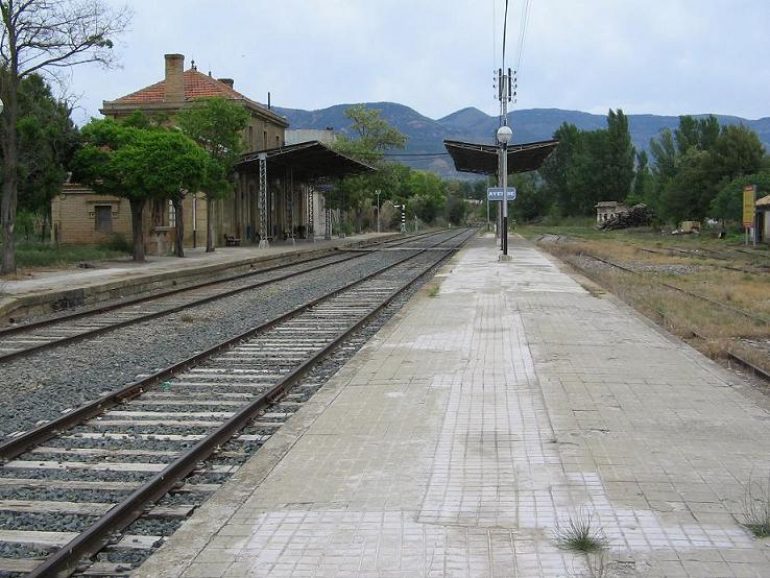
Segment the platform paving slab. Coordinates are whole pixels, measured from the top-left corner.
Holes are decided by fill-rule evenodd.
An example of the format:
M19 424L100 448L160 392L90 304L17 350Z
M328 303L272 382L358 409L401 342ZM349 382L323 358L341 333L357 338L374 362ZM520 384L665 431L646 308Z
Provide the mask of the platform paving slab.
M589 282L562 270L557 263L521 239L510 240L511 262L499 263L493 238L477 238L440 271L438 295L421 294L404 308L251 459L243 468L134 574L139 577L352 576L374 577L457 576L770 576L770 540L756 538L741 525L745 483L768 479L770 464L770 406L766 397L608 295L584 288ZM588 520L608 544L604 555L589 555L559 548L558 533L576 519Z

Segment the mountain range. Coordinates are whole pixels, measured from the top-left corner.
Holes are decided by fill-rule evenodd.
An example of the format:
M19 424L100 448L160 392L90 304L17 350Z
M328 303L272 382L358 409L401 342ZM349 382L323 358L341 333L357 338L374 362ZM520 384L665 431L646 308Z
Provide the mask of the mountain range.
M391 152L389 158L417 169L432 171L444 177L457 177L463 175L454 171L453 164L442 143L446 139L494 145L494 136L499 124L499 117L489 115L473 107L464 108L437 120L422 115L408 106L391 102L364 103L367 107L379 110L383 119L408 137L405 150ZM606 116L559 109L528 109L514 111L508 114L508 124L513 130L513 144L549 140L562 123L569 122L583 130L606 129ZM318 129L333 128L337 133L350 134L350 122L344 113L352 104L341 104L314 111L273 107L276 112L288 118L291 129ZM680 117L647 114L627 115L632 141L637 150L648 150L650 139L657 137L664 128L676 129ZM724 115L715 115L721 124L743 124L757 133L765 148L770 150L770 117L753 120Z

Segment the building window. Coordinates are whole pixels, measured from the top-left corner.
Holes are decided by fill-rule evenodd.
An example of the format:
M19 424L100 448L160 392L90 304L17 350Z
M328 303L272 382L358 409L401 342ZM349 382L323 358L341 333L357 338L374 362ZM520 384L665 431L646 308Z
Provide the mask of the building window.
M102 206L98 205L95 208L95 230L99 232L108 233L112 233L112 205L106 205Z
M249 125L248 130L248 144L249 150L254 150L255 148L254 135L254 127Z
M268 148L268 132L269 131L265 130L263 132L263 150L267 150Z
M175 208L173 204L173 201L169 200L168 203L169 226L171 227L175 227L176 225L176 213Z
M280 137L279 135L276 135L275 139L276 141L276 147L280 147L281 146Z

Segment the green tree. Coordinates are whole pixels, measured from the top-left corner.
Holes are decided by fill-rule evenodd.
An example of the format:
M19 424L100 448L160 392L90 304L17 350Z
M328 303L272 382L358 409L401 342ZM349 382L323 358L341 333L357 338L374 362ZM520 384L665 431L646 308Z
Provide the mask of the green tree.
M714 170L720 179L731 180L743 175L755 173L760 170L765 154L764 148L756 133L742 125L728 125L723 128L712 149L713 155Z
M203 187L207 202L207 233L206 252L214 252L214 235L213 226L214 200L225 197L234 190L233 174L235 165L244 149L243 132L249 122L249 113L238 103L219 97L199 99L194 101L191 106L179 112L176 117L176 122L183 132L199 144L208 153L210 160Z
M657 139L650 139L650 151L654 160L653 174L658 185L661 191L676 174L678 170L680 156L678 152L673 133L670 129L666 128L661 133Z
M208 158L205 152L186 136L176 131L157 128L143 129L120 124L110 119L93 121L83 128L84 145L77 153L73 162L79 179L101 193L120 196L128 199L131 206L134 260L140 262L145 261L143 225L143 213L148 199L173 199L181 189L196 189L206 177Z
M0 203L0 225L2 229L3 255L1 273L10 273L16 270L14 225L18 206L19 164L19 93L21 80L33 74L94 61L106 65L111 62L112 36L122 31L129 20L126 11L113 12L104 0L75 1L25 0L0 0L0 17L3 29L0 39L0 97L4 104L0 141L3 153L2 180L2 199Z
M509 178L510 185L516 188L516 199L510 204L510 214L516 221L525 223L534 221L545 216L548 212L549 208L549 203L547 197L538 188L535 176L532 173L511 175Z
M723 221L735 221L739 222L742 220L743 200L743 188L747 185L756 185L757 189L758 197L760 197L770 194L770 170L766 170L753 174L745 175L735 178L722 187L712 201L710 207L710 215Z
M334 147L337 151L367 163L374 164L381 163L385 152L391 149L403 149L406 144L406 136L388 124L386 120L382 119L379 110L373 108L369 108L362 104L349 107L344 113L352 123L350 129L355 138L342 134L337 137Z
M715 197L730 182L743 175L758 173L764 164L765 151L757 135L747 127L730 125L720 128L717 119L711 116L700 119L683 116L676 131L664 130L658 138L651 141L650 149L656 162L654 171L656 175L658 206L654 206L657 212L670 221L676 223L683 219L702 219L709 215L712 208L719 206L723 212L726 207L724 198L714 205Z
M412 171L409 176L408 186L411 191L412 195L407 202L408 212L426 223L433 223L443 211L446 203L446 183L439 177L433 173L422 171Z
M70 108L64 103L56 100L44 80L37 73L23 78L19 87L19 117L17 123L18 151L18 211L25 214L27 225L31 225L37 215L45 222L49 222L51 198L61 190L61 186L66 178L66 168L77 145L78 132L70 118ZM32 232L26 229L25 236Z
M614 111L610 109L608 114L607 121L608 126L607 131L606 154L602 176L605 182L603 187L606 191L609 198L620 200L624 199L630 194L634 176L634 168L635 150L631 141L628 120L621 109Z
M458 190L450 193L449 194L446 201L446 213L447 221L452 224L458 226L463 224L468 210L468 206L466 202L466 197L463 196L462 191Z
M607 117L607 130L582 131L572 124L564 123L553 135L560 142L554 153L544 163L539 172L543 179L543 186L548 205L554 203L561 216L593 214L597 202L601 200L623 200L629 195L634 177L634 150L631 141L627 118L620 108L616 111L610 110Z
M654 196L654 178L649 165L649 158L646 151L642 150L637 153L636 158L636 169L631 193L626 200L627 204L632 205L639 203L644 203L653 208L657 205L657 200Z
M564 215L575 213L574 203L575 199L571 192L572 180L574 162L582 147L581 132L574 124L564 123L554 133L553 138L559 141L558 147L546 160L541 167L539 172L544 182L544 193L556 205L558 212Z
M700 119L689 116L679 116L679 127L674 131L674 138L676 142L677 151L679 155L685 155L689 149L694 147L698 150L711 150L720 134L720 127L717 117L710 115Z
M384 153L391 149L404 148L406 141L406 137L380 117L380 111L360 105L354 105L346 110L345 114L353 122L350 129L355 138L340 134L333 145L335 151L377 168L377 172L346 177L342 179L334 189L325 195L327 206L333 209L341 209L346 220L348 212L353 211L359 231L363 225L362 218L364 207L373 205L375 190L381 190L380 202L387 200L403 200L409 192L404 188L411 172L409 168L402 165L384 162Z
M661 207L663 215L671 222L677 223L683 220L702 220L707 216L710 203L717 190L719 180L715 178L712 168L712 158L709 152L691 148L681 158L677 172L661 193Z

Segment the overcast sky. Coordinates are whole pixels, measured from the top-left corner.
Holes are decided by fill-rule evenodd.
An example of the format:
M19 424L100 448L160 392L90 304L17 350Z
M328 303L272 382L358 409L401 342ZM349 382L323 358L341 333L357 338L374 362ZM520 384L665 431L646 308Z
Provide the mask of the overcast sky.
M80 98L75 121L81 124L97 113L103 100L112 100L163 79L165 53L184 53L186 69L193 58L200 71L234 79L236 90L257 101L266 102L269 90L275 106L313 110L343 103L395 100L435 120L470 105L492 115L500 111L492 84L493 70L501 65L504 0L134 0L127 3L133 13L130 29L116 40L115 50L120 68L106 71L92 64L76 68L71 75L67 92ZM626 113L679 114L720 113L754 119L770 116L770 0L532 0L519 69L519 98L513 109L559 108L605 114L609 108L622 108ZM506 66L516 67L524 0L509 0ZM127 2L108 0L117 7Z

